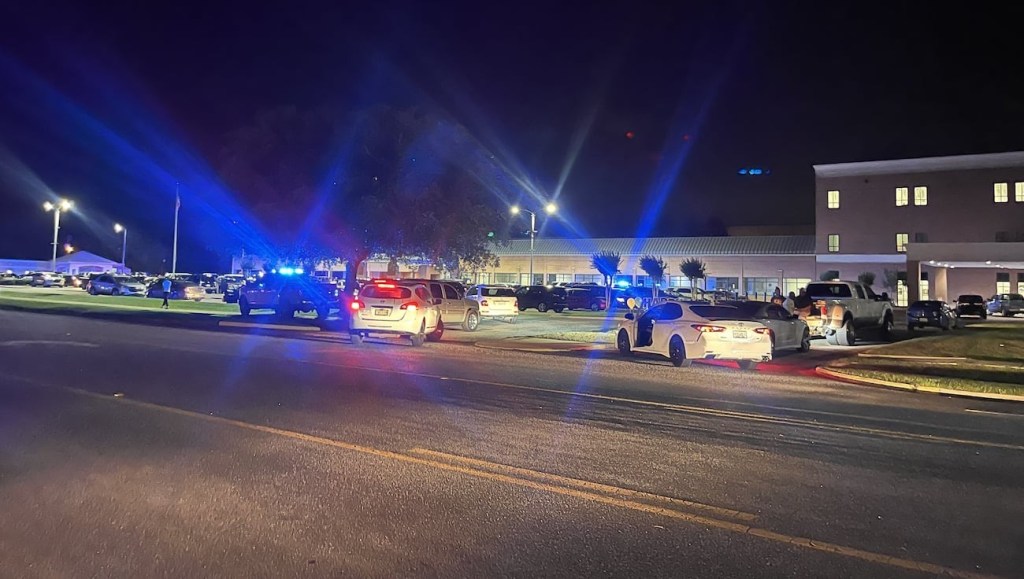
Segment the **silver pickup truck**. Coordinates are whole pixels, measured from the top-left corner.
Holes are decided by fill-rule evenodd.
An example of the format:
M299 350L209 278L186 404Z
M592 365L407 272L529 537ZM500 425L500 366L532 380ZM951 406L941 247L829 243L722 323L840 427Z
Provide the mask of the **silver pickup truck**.
M875 294L870 287L856 281L831 281L810 283L806 290L813 303L809 312L801 312L800 317L806 321L812 337L825 339L829 344L850 346L855 345L858 333L865 331L877 331L883 340L891 340L893 333L893 317L892 305L886 297Z

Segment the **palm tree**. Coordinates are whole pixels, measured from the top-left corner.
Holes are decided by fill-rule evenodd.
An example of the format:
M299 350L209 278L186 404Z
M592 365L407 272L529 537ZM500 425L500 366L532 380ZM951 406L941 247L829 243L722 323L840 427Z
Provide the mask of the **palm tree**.
M661 259L650 255L640 257L639 264L641 269L651 278L653 287L652 290L652 298L658 298L658 287L664 282L664 275L668 265Z
M619 273L621 264L621 256L617 252L605 251L591 255L591 266L604 276L606 289L606 303L609 310L611 310L611 282L614 276Z
M698 258L689 258L680 263L680 270L683 275L689 279L690 285L691 298L696 300L696 294L693 280L706 278L706 264Z

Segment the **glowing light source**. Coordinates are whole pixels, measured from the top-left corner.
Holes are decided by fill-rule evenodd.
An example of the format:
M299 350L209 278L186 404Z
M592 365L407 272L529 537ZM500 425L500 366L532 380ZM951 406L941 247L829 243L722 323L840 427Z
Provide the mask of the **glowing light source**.
M114 227L114 231L117 233L121 233L125 228L120 224L115 222Z
M545 207L545 211L549 214L554 214L557 210L557 206L555 203L551 202L552 203L548 203Z
M510 207L510 213L513 215L518 215L520 212L520 208L516 205L514 205Z
M625 132L625 137L628 139L633 139L635 136L635 132L631 130L629 130Z

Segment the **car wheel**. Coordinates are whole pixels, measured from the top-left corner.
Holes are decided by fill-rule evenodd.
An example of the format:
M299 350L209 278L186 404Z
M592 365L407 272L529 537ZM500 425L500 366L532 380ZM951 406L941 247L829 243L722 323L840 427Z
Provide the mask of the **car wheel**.
M90 286L88 290L88 292L89 294L94 296L97 295L97 291L95 287L91 286Z
M356 346L361 346L363 343L363 336L357 333L352 333L354 334L350 334L350 339L352 344Z
M479 324L479 314L475 311L470 311L468 312L466 317L462 325L462 329L466 331L474 331L478 328Z
M600 304L596 302L594 302L590 304L590 310L594 312L600 311Z
M526 307L521 305L517 307L520 312L522 312L526 310Z
M756 370L757 366L758 366L758 362L753 360L739 360L738 363L739 368L743 370L750 371Z
M892 317L887 315L884 320L880 332L882 341L892 341L894 338L894 326L893 322Z
M1005 317L1010 317L1011 315L1008 309L1003 309L1001 313L1002 316Z
M797 350L800 352L805 353L809 351L811 347L811 341L810 337L809 330L805 329L802 335L800 344Z
M943 318L945 319L940 320L939 325L942 331L949 331L951 328L951 324L949 319L947 318Z
M516 324L518 320L518 316L510 316L508 319L508 323L512 324Z
M564 310L564 308L560 307L555 307L553 309L555 313L562 313Z
M537 306L537 310L542 313L546 312L548 309L548 305L544 302L539 302Z
M982 320L986 320L987 318L987 312L983 312L980 317Z
M439 319L435 331L427 335L426 339L432 342L439 342L441 339L444 332L444 327L443 320Z
M854 346L856 343L856 331L854 327L852 319L847 319L843 324L842 328L837 333L837 338L840 345L849 346Z
M118 288L113 288L111 292L111 295L114 296L120 296L121 294L120 289Z
M410 336L410 340L413 347L421 347L424 343L426 338L425 333L425 320L421 323L421 327L419 333Z
M632 354L631 346L629 336L627 330L621 328L617 336L617 347L621 356L631 356Z
M689 367L692 361L686 357L684 344L682 340L679 336L673 336L670 341L669 346L669 357L673 365L677 367Z
M239 299L239 306L240 312L243 317L247 317L250 315L251 309L249 304L246 298L243 297Z
M323 321L327 319L330 313L330 308L327 306L321 306L316 308L317 319Z

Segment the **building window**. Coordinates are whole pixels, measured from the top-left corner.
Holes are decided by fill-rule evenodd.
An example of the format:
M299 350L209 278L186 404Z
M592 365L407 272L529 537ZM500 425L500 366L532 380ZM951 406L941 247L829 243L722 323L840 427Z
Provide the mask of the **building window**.
M685 288L690 287L689 279L684 276L669 276L669 287L678 288Z
M928 191L926 186L918 186L914 188L914 206L926 206L928 203Z
M840 194L839 190L829 190L827 193L827 209L838 209L840 206Z
M994 203L1004 203L1008 202L1008 184L1004 182L1005 183L994 183Z
M927 243L927 235L928 234L919 232L914 234L914 242L917 243Z
M839 234L828 234L827 240L828 252L831 253L835 253L839 252Z
M1017 293L1024 294L1024 273L1017 273Z
M653 287L650 276L648 275L642 275L638 274L636 277L635 285L642 287Z
M614 275L613 282L616 286L627 287L633 285L634 280L632 275L622 274Z
M897 187L895 191L896 191L896 206L899 207L903 206L907 206L909 202L909 189L906 187Z
M708 277L708 286L704 289L712 290L733 291L738 291L739 287L739 278L735 277L714 277L712 278ZM715 282L711 283L712 279Z
M568 283L573 281L573 274L547 274L547 284L562 283Z
M783 281L782 290L785 297L791 292L798 295L800 288L806 288L809 283L811 283L811 278L794 278L786 277Z
M495 273L493 277L494 277L494 283L514 284L518 283L518 274L512 273Z
M598 274L575 274L575 283L593 283L603 285L604 281L603 276Z
M779 287L779 278L771 277L749 277L744 279L745 285L746 295L751 298L761 297L765 300L772 295L776 287Z
M1024 202L1024 182L1015 182L1015 202Z
M919 285L919 295L918 300L929 300L929 285L928 272L922 271L920 276Z
M909 233L896 233L896 248L897 252L905 253L907 250L907 245L909 241Z
M997 272L996 275L996 290L995 290L997 294L1008 293L1010 292L1010 272Z

